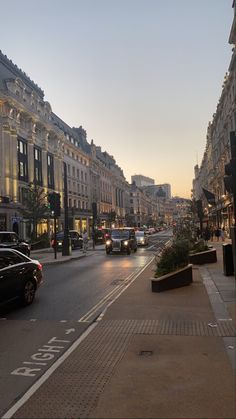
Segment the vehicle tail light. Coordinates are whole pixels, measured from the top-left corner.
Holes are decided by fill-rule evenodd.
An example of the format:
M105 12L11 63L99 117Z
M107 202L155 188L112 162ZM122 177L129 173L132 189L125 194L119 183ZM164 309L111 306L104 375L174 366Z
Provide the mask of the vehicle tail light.
M42 264L40 263L38 263L38 268L41 272L42 270Z

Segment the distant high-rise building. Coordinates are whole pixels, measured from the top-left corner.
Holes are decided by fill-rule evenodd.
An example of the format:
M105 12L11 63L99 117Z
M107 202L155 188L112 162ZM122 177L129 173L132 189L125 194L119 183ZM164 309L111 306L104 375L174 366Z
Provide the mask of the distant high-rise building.
M135 175L131 176L131 183L135 182L135 183L137 187L141 187L148 186L156 184L155 183L154 179L141 175Z
M166 183L167 184L159 184L155 186L157 186L157 190L160 189L161 189L165 192L166 196L167 199L171 199L171 185Z
M169 184L159 184L157 185L149 185L145 186L145 191L149 194L154 195L160 198L172 199L171 198L171 185Z

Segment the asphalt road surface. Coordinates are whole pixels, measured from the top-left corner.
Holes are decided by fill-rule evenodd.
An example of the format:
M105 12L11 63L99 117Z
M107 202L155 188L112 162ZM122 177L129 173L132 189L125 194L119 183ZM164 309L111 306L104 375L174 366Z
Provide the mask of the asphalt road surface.
M137 252L130 255L106 255L104 251L88 252L88 257L66 263L44 267L44 282L38 291L34 302L31 306L22 308L15 302L0 308L0 331L1 335L0 344L0 416L14 403L72 344L118 295L133 280L170 237L170 233L166 232L150 236L149 248L139 248Z

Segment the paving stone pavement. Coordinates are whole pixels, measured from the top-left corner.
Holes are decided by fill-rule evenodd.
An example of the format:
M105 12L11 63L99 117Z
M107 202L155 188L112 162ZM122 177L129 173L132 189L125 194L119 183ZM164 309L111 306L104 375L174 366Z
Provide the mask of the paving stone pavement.
M193 285L159 293L151 293L151 278L153 274L153 266L148 267L109 308L101 319L91 327L91 331L60 365L35 392L24 398L25 403L15 412L11 411L3 417L25 418L236 418L236 400L235 365L233 361L235 357L235 281L233 276L225 277L222 272L221 244L216 243L218 262L193 269ZM226 290L230 291L227 296Z

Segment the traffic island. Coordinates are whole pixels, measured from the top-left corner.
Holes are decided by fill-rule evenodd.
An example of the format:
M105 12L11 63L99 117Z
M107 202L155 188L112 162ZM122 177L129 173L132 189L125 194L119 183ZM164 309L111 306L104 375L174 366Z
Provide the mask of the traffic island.
M213 248L205 251L194 253L190 253L189 258L189 262L192 264L200 265L208 263L213 263L217 262L217 258L216 249Z
M152 292L160 292L172 289L181 287L186 286L191 284L193 280L192 277L192 264L189 264L185 267L180 269L162 276L155 278L151 280L152 290Z

